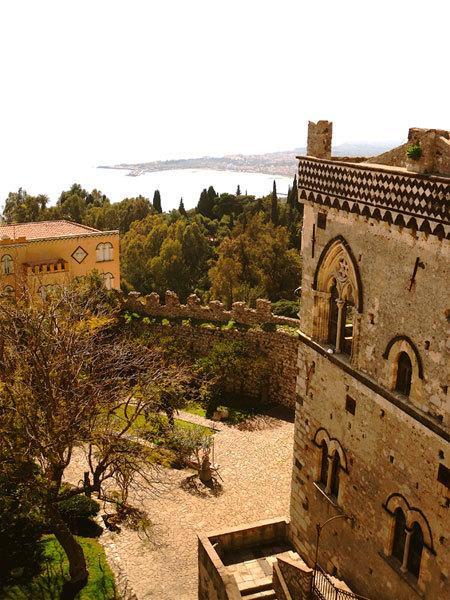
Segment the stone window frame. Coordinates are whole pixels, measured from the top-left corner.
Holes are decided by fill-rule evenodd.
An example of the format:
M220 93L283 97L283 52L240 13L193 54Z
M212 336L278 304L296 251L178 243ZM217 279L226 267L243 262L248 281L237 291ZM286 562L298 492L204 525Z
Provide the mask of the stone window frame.
M102 242L97 245L96 250L96 261L100 262L113 261L113 246L111 242Z
M353 327L350 358L353 359L359 335L361 316L363 308L362 285L361 279L356 261L349 245L341 235L330 240L325 246L319 258L314 275L312 288L314 292L313 329L313 337L322 343L330 343L329 336L331 311L330 306L333 288L337 290L338 321L336 339L334 346L336 352L345 354L345 341L343 335L345 331L345 325L342 321L345 315L347 306L352 306L354 310L353 321Z
M14 261L11 255L10 254L6 254L2 256L1 261L1 270L3 275L9 275L14 274Z
M386 526L387 534L383 551L379 553L387 560L388 564L414 588L416 588L422 593L425 589L426 582L425 580L429 562L431 561L436 554L434 547L432 534L430 526L424 514L419 508L411 506L406 498L401 494L393 492L382 506L387 516ZM407 564L410 549L409 546L415 523L421 530L423 539L423 543L419 574L418 578L408 571ZM406 524L405 535L404 557L402 563L392 554L394 546L394 537L396 522L396 510L401 509L404 515Z
M331 437L325 428L321 428L317 430L312 443L318 448L315 472L315 479L314 484L334 506L339 507L342 503L345 487L345 478L341 477L342 473L348 474L347 458L344 450L339 440ZM322 481L324 470L323 466L324 448L324 443L327 449L327 456L328 462L327 471L327 480L326 484ZM334 474L337 478L338 484L338 490L337 495L333 495L332 490L334 483ZM334 463L336 454L339 458L338 472L335 474L335 465Z
M417 348L410 338L404 335L398 335L390 340L382 356L387 361L386 370L386 381L388 389L400 395L413 401L418 400L421 394L421 382L424 378L423 365L419 352ZM410 360L412 368L410 387L408 396L406 396L397 390L397 380L399 359L403 353L407 354Z

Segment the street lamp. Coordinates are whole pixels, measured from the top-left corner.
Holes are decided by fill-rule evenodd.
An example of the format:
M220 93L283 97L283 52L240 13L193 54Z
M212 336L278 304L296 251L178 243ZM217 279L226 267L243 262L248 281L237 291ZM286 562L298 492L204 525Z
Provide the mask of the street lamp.
M320 537L323 528L329 523L335 520L340 518L344 518L349 520L353 522L354 518L344 513L331 517L322 524L316 523L317 536L315 553L315 557L314 570L318 569L317 568L318 562L318 556Z

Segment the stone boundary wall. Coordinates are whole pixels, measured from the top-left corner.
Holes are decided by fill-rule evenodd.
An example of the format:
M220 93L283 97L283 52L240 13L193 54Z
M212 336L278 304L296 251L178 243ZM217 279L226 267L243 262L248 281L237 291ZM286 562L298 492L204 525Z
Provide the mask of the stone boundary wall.
M245 342L249 348L249 367L248 372L240 390L234 390L267 403L280 405L293 409L296 401L296 383L298 368L298 350L300 342L298 335L275 330L277 325L286 325L292 328L298 328L299 320L271 315L271 303L266 300L258 300L256 310L247 308L244 302L234 303L231 311L226 310L220 302L211 302L206 306L201 305L196 296L191 296L186 305L180 304L177 295L172 292L166 292L164 304L160 304L158 293L143 297L132 291L128 296L119 294L123 310L134 312L142 316L168 320L168 326L158 322L150 325L160 339L174 337L187 350L200 355L206 355L216 342L228 340ZM260 397L261 383L258 378L260 373L251 371L252 358L262 354L266 358L268 370L268 379L267 386L263 386L265 393ZM235 321L237 325L249 326L249 328L223 329L219 326L231 320ZM273 331L262 330L259 326L269 325L275 327ZM210 322L216 324L214 328L200 326ZM192 320L184 325L182 320Z
M313 570L303 563L293 561L287 554L278 556L278 562L274 565L273 582L273 587L277 595L277 600L306 600L313 597L311 594L311 582L313 575Z
M160 304L160 295L154 292L143 297L139 292L130 292L127 296L121 292L116 292L121 301L123 309L135 311L148 316L172 319L191 319L203 321L213 321L225 323L231 320L244 325L262 325L266 324L285 325L299 328L299 320L271 314L272 303L265 299L256 299L256 309L248 308L245 302L233 302L231 310L227 310L221 301L211 301L206 305L202 305L200 299L194 294L189 296L185 305L181 304L177 294L171 291L166 291L164 304Z

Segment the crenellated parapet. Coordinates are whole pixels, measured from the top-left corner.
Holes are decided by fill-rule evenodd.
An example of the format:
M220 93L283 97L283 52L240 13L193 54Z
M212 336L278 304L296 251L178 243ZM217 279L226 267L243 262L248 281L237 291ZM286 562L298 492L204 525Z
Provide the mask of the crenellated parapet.
M269 300L263 299L256 300L256 309L248 308L245 302L234 302L228 311L222 302L213 300L203 305L197 295L191 294L187 299L186 304L181 304L178 295L171 291L166 291L163 304L159 295L154 292L148 295L142 295L138 292L131 292L127 295L117 291L123 310L135 311L139 314L155 318L180 319L188 319L225 323L233 321L239 324L250 325L262 325L266 324L283 325L298 328L299 320L272 314L272 304Z

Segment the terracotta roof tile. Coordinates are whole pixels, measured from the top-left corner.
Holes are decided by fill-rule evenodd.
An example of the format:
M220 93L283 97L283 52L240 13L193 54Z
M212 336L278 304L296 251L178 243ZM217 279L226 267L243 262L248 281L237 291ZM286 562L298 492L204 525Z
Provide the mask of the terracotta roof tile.
M46 221L4 225L0 226L0 240L8 238L15 239L23 237L29 240L48 238L56 238L75 235L84 235L99 232L99 230L80 224L68 221L61 220L59 221Z

